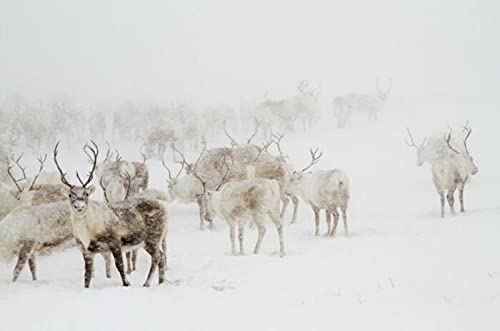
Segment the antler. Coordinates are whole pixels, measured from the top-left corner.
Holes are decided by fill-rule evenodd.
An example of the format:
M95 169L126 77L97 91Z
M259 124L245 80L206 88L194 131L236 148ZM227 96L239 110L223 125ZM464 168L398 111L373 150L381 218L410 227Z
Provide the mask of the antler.
M115 153L116 151L117 155L115 159L115 162L117 162L121 161L122 157L119 153L118 149L115 148Z
M186 160L184 154L175 146L175 142L172 142L171 144L171 148L176 152L179 154L182 159L179 163L183 164L187 169L189 168L189 164Z
M386 96L389 95L390 92L392 88L392 78L389 79L389 84L387 90L385 92L380 89L379 82L380 80L377 76L376 83L376 88L380 95Z
M25 179L26 178L16 179L14 176L11 171L13 167L10 163L9 158L6 157L7 165L7 172L10 178L11 178L15 185L18 190L18 191L20 194L23 190L24 189L19 186L19 182Z
M226 122L224 119L223 124L223 129L225 134L231 141L231 146L233 147L238 146L238 144L235 140L228 132L226 126ZM253 140L253 137L252 138Z
M446 135L445 134L444 139L450 149L451 150L456 153L459 154L461 153L450 145L452 144L450 143L451 139L451 129L449 134L448 132L448 135Z
M27 179L26 173L26 169L25 168L21 166L20 161L24 155L22 152L21 154L16 160L12 155L11 159L16 165L20 170L22 173L23 177L17 180L19 182Z
M140 152L140 153L143 158L143 162L141 163L145 164L147 160L147 159L146 155L142 152Z
M127 172L122 176L127 182L127 187L126 194L124 200L128 200L130 194L131 186L131 175Z
M87 144L86 143L86 148L91 152L92 156L92 167L90 171L86 182L84 183L81 179L78 172L76 172L76 174L77 178L82 186L82 187L86 188L87 185L92 181L95 170L97 165L98 153L98 148L95 142L91 140L93 147Z
M223 163L225 166L226 170L222 177L220 182L215 191L218 191L226 181L227 178L230 172L230 169L226 159L227 155L224 155L223 162Z
M308 94L307 90L306 90L309 85L309 82L306 80L301 80L303 81L299 81L297 87L301 94L305 96L306 95Z
M305 172L306 171L313 166L318 163L321 158L323 155L323 153L321 151L318 156L318 148L317 148L313 151L311 148L310 151L311 159L312 159L309 165L301 170L301 172Z
M106 155L104 160L103 163L110 161L113 156L114 152L111 152L111 147L109 142L107 141L106 140L107 150ZM86 153L89 158L90 161L91 159L91 157Z
M248 140L247 138L247 144L250 144L255 137L258 132L260 125L259 121L256 119L254 119L255 123L255 128L253 133L249 138Z
M410 147L414 147L418 150L419 150L425 145L427 138L424 138L422 144L418 145L415 143L413 137L409 128L407 128L407 132L410 139L410 142L407 141L409 140L405 140L405 143Z
M162 163L163 167L167 170L169 179L168 178L168 183L172 183L173 180L178 178L182 172L182 171L184 168L184 163L180 162L176 162L182 165L178 173L173 178L172 175L171 171L169 168L166 164L164 160L162 158Z
M277 147L279 153L282 159L285 159L285 157L281 149L280 143L284 136L284 132L283 134L274 134L273 132L272 136L273 136L273 141L274 143ZM275 137L276 140L274 140Z
M472 130L468 125L468 121L467 121L464 127L463 127L466 133L466 135L464 139L464 146L467 153L469 154L468 146L467 145L467 141L469 138L472 132Z
M61 176L61 182L65 185L71 188L75 187L66 180L66 175L61 168L57 160L58 148L60 142L58 141L56 145L55 146L53 156L54 162Z
M37 157L37 159L40 164L40 166L37 175L35 176L29 189L29 191L32 191L34 189L36 182L38 179L44 167L45 163L47 159L47 154L45 154L43 158L41 156Z
M106 203L109 203L109 200L107 196L107 192L105 187L103 183L103 177L101 177L100 182L99 182L101 187L103 191L104 196Z

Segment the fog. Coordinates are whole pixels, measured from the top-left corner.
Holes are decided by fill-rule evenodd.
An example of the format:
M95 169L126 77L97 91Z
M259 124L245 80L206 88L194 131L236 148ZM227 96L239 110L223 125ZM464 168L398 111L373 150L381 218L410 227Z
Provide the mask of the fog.
M52 95L70 95L83 104L109 103L114 104L129 100L148 103L185 102L196 104L228 103L236 105L242 100L260 100L267 91L272 98L281 98L296 93L296 82L304 78L321 84L321 99L327 104L334 96L353 91L373 92L376 77L393 78L393 100L415 104L448 103L497 104L496 90L500 83L500 14L500 3L496 1L315 1L143 1L139 2L111 1L17 1L3 0L0 5L0 98L16 92L36 100Z

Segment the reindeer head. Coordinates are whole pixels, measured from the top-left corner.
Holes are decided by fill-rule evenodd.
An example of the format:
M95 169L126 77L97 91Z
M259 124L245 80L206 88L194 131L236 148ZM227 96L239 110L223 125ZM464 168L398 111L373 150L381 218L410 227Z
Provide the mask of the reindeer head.
M312 167L319 162L323 155L323 153L319 152L318 148L314 149L316 150L310 149L311 162L304 168L300 170L297 170L293 172L289 181L289 190L290 188L294 192L298 190L301 181L306 171L310 169Z
M79 186L70 184L66 178L66 174L61 168L57 160L59 141L55 146L53 155L55 164L61 176L61 182L67 187L66 192L68 196L72 210L76 215L82 216L86 214L90 196L95 192L95 186L89 185L93 178L96 168L98 156L98 146L92 141L92 146L87 144L84 148L90 152L93 161L91 170L86 181L82 181L77 171L76 174L77 178L81 185Z
M449 134L444 137L444 139L448 147L454 154L459 155L465 160L465 164L467 169L467 172L473 175L477 174L478 172L478 168L474 162L474 160L472 156L471 156L467 146L467 141L472 133L472 129L466 125L464 128L465 132L464 143L465 150L466 151L462 152L454 148L451 144L451 131Z
M376 88L378 92L378 98L383 102L385 102L387 99L391 91L392 87L392 79L389 79L387 88L385 91L380 88L380 82L379 84L380 79L378 77L376 80Z
M417 145L414 141L410 129L407 128L407 132L410 140L409 141L407 140L405 141L408 146L411 147L415 148L417 152L417 166L422 166L428 158L428 154L427 156L425 152L426 151L425 146L426 146L427 138L424 139L422 143Z

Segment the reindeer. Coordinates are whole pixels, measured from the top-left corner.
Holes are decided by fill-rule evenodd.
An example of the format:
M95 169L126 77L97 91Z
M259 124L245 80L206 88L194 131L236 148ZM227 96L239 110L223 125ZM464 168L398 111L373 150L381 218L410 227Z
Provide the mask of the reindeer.
M261 178L255 178L255 169L248 167L248 178L244 180L236 182L230 182L223 186L219 185L215 191L210 191L206 192L206 197L207 211L206 215L207 221L212 222L215 216L221 217L228 223L230 230L231 251L233 255L237 255L235 239L235 228L237 223L239 235L238 233L240 251L240 255L245 255L244 244L244 230L247 220L252 222L258 227L258 239L254 250L254 254L258 254L266 231L265 227L264 217L268 216L276 226L279 235L280 251L280 256L285 257L285 251L283 233L283 222L279 215L280 209L280 189L277 181Z
M48 156L37 158L40 165L38 172L29 185L22 186L21 182L25 180L28 184L25 170L20 163L22 155L18 159L11 158L21 171L24 177L16 179L12 172L13 166L9 164L8 173L17 189L13 196L15 202L7 215L0 223L0 242L1 250L0 255L6 263L18 254L18 259L14 270L13 283L17 280L24 266L28 261L33 280L37 280L35 253L48 254L69 246L73 238L70 221L70 209L66 201L67 199L63 184L37 184ZM106 278L111 278L110 259L109 254L102 254L105 261Z
M130 286L124 270L122 248L129 249L140 245L144 247L147 253L151 255L151 266L144 286L150 286L153 274L159 267L159 283L164 283L166 260L166 243L165 239L167 228L167 212L161 204L154 200L142 199L135 199L128 201L106 204L89 199L96 187L90 184L96 171L98 155L98 146L92 142L93 146L85 145L92 158L92 167L86 181L82 181L77 171L77 178L81 185L73 185L67 181L65 173L60 166L57 160L59 141L55 146L53 156L54 162L61 176L61 182L65 185L71 208L71 222L73 233L85 262L84 287L89 288L91 280L94 255L100 252L111 252L115 261L115 265L121 277L123 286Z
M142 136L138 136L139 139L143 140L143 142L140 149L143 156L149 159L153 158L157 158L161 160L164 158L166 150L169 145L177 140L174 130L162 129L156 129L149 133L145 140Z
M383 108L388 98L392 88L392 80L389 80L389 84L387 89L383 91L380 87L380 81L377 77L376 82L377 95L367 94L351 93L347 94L342 97L337 98L337 103L342 103L351 112L357 112L368 113L368 120L377 120L378 114Z
M468 128L464 141L465 151L461 151L452 146L451 141L451 132L443 138L446 144L452 153L447 156L439 158L432 163L432 171L433 181L441 201L441 217L444 218L445 198L444 192L447 191L447 198L452 215L455 213L454 206L454 193L458 187L459 192L460 206L460 212L465 212L464 205L464 188L469 176L477 174L478 170L471 155L470 154L466 143L472 132L472 129Z
M107 202L114 202L126 200L127 195L134 196L146 190L147 190L149 182L149 171L146 162L146 156L143 154L143 162L131 162L123 160L117 150L115 161L110 161L113 155L108 146L108 150L104 162L97 167L96 173L101 187L105 193L105 198ZM90 163L92 159L88 152L88 147L85 147L84 150Z
M230 180L240 180L246 177L246 167L253 166L256 170L256 176L260 178L274 179L277 180L280 186L280 196L283 204L281 210L280 217L283 218L289 204L291 197L294 207L293 215L291 223L295 223L297 214L299 201L295 194L286 189L288 184L292 170L286 161L287 157L283 154L280 143L285 134L272 134L272 139L261 146L250 144L257 133L258 127L246 142L246 144L242 145L238 144L233 137L229 134L224 125L224 131L226 135L231 141L233 147L232 151L233 169L233 174ZM273 156L267 151L272 144L276 146L280 156Z
M341 211L346 236L349 235L347 224L347 209L350 196L350 184L348 176L343 172L339 170L317 171L310 173L305 172L319 162L323 154L311 149L310 151L311 159L310 164L301 170L293 173L289 189L297 194L307 203L311 206L315 216L315 236L319 236L320 210L325 209L326 220L328 228L327 236L333 237L335 235L339 217L338 207ZM334 222L332 228L331 215L333 215Z

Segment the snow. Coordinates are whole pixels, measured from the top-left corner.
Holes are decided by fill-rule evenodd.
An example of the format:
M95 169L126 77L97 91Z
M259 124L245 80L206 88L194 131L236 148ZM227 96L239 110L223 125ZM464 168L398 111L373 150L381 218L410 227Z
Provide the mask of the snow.
M228 227L218 220L215 230L200 231L196 204L185 205L173 203L169 209L168 258L167 285L141 288L150 262L145 252L139 252L138 269L130 278L133 287L123 288L115 269L111 280L105 279L103 259L97 255L95 276L90 289L83 289L83 260L76 248L38 258L38 281L33 283L26 268L17 283L10 284L13 263L0 266L0 312L2 330L258 330L500 330L500 245L497 237L500 232L500 202L497 194L500 160L495 142L500 141L492 116L494 108L448 105L435 109L431 107L420 108L394 104L382 113L379 122L368 122L362 114L353 119L352 128L337 130L331 115L325 116L314 133L288 135L282 141L283 148L297 168L307 164L309 148L317 145L326 154L314 170L336 168L344 170L350 176L352 195L348 213L351 236L345 239L341 221L334 239L325 237L326 225L322 214L321 237L314 237L313 212L300 201L298 223L285 228L286 258L279 258L276 229L269 223L260 256L231 257ZM474 131L470 139L470 147L480 171L465 188L465 214L450 216L447 207L445 220L439 217L439 199L432 183L430 167L416 167L416 152L405 145L406 127L411 125L414 133L420 137L435 130L463 124L468 119ZM79 149L61 150L60 155L68 172L73 173L78 162L88 167ZM158 161L149 161L152 188L166 188L166 173ZM246 252L251 252L257 237L256 230L246 230ZM122 154L137 155L136 146L128 146ZM289 207L287 221L292 215Z

